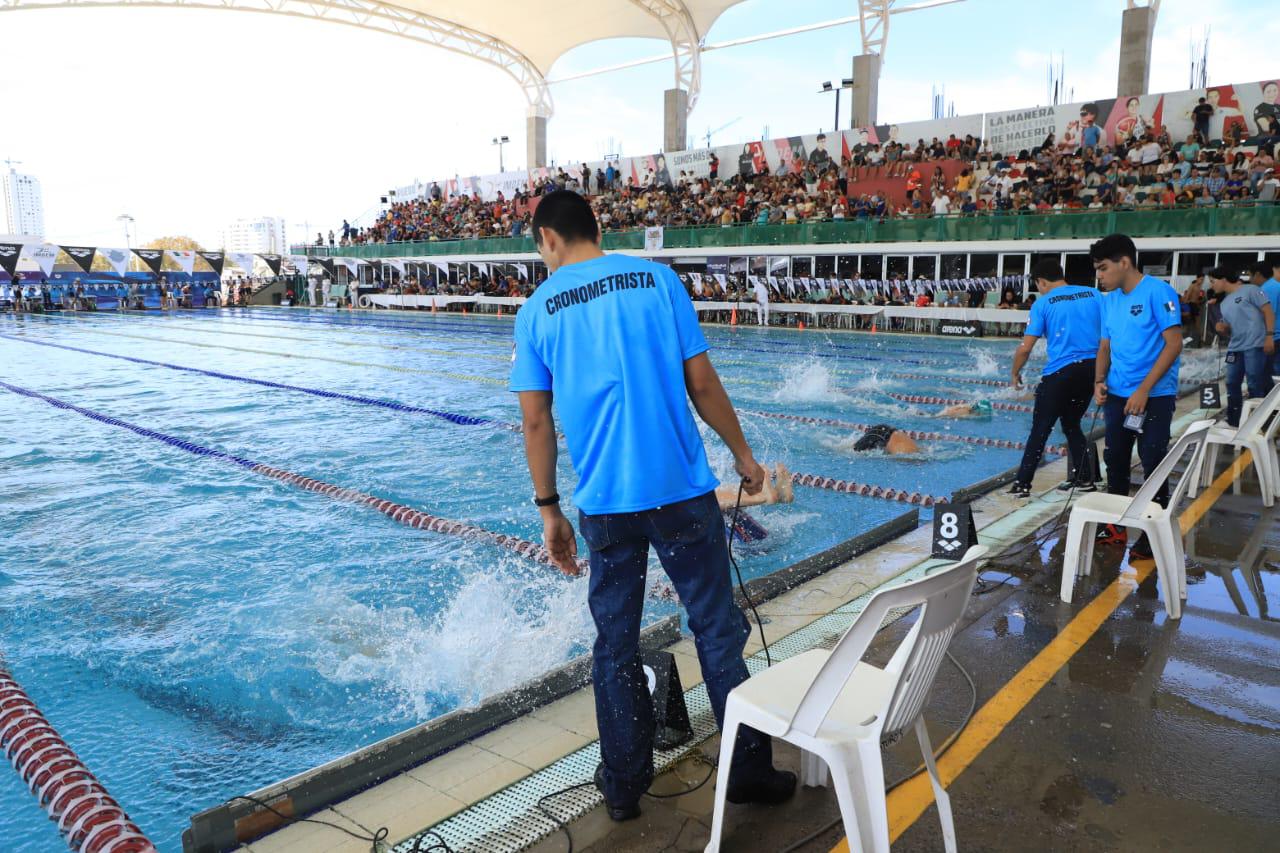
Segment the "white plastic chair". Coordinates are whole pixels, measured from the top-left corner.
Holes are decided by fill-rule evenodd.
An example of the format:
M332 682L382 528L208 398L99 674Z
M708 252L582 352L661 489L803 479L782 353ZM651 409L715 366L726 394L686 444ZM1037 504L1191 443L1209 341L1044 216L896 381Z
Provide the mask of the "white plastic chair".
M847 835L866 853L888 853L890 846L881 745L913 726L933 785L947 853L956 853L956 841L948 796L938 775L922 710L950 640L966 608L985 547L974 546L955 567L876 594L831 651L815 649L778 663L732 690L726 704L712 830L706 853L719 852L730 768L738 726L747 725L802 749L802 782L823 785L830 767ZM891 609L922 607L916 622L883 670L861 660Z
M1280 385L1276 385L1262 400L1250 399L1242 413L1243 420L1238 428L1219 426L1211 429L1207 438L1205 451L1201 457L1198 474L1191 487L1190 496L1195 497L1200 486L1209 486L1216 471L1220 448L1224 446L1235 446L1237 454L1241 450L1250 450L1265 506L1273 506L1275 498L1280 496L1280 462L1277 458L1275 440L1280 424Z
M1061 600L1069 603L1072 599L1075 578L1090 574L1097 526L1103 524L1138 528L1147 535L1156 564L1159 583L1163 590L1166 611L1170 618L1181 618L1181 600L1186 597L1185 557L1182 534L1177 521L1177 508L1195 479L1207 436L1214 423L1210 419L1194 422L1179 439L1131 500L1128 496L1097 493L1084 495L1076 500L1071 512L1067 534L1060 594ZM1167 509L1155 502L1156 493L1172 474L1175 467L1190 449L1193 455L1169 498Z

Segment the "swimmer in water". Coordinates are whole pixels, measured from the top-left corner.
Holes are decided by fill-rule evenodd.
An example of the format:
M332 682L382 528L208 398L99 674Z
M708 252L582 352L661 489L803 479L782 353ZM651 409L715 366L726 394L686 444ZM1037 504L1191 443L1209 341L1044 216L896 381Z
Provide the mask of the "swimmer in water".
M742 490L740 505L738 502L739 490L738 484L725 484L717 488L716 495L722 512L732 512L735 506L748 507L781 503L793 503L794 493L791 472L780 462L775 465L772 482L767 477L759 494L751 495Z
M869 428L864 434L854 445L853 450L859 452L882 449L888 454L911 454L918 453L920 449L917 443L908 434L888 424L881 424Z
M936 415L940 418L966 418L991 419L993 412L993 406L989 400L980 400L975 402L956 404L945 408Z

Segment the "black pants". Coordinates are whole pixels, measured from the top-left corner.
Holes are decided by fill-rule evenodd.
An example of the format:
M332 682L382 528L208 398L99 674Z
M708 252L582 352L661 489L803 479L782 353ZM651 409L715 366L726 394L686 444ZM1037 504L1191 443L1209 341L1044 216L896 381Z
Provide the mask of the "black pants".
M1055 424L1060 421L1067 440L1073 471L1083 471L1086 448L1086 440L1081 428L1081 420L1088 408L1093 392L1095 376L1095 359L1087 359L1069 365L1042 379L1037 388L1031 429L1017 478L1017 484L1030 485L1042 458L1046 444Z
M1129 399L1109 394L1105 408L1106 430L1106 449L1104 453L1109 494L1129 496L1131 485L1130 477L1133 449L1136 444L1145 477L1149 477L1168 452L1171 436L1171 426L1177 399L1175 395L1148 397L1142 433L1124 428L1125 415L1123 411ZM1167 481L1162 483L1155 497L1156 502L1166 507L1169 491Z

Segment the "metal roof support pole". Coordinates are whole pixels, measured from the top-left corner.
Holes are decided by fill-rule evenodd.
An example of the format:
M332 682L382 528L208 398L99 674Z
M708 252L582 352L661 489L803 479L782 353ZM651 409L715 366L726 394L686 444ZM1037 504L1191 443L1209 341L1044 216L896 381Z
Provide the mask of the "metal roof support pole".
M674 89L664 91L664 151L682 151L687 145L687 119L696 106L701 86L701 39L690 13L682 0L630 0L657 19L667 33L673 52L675 79Z

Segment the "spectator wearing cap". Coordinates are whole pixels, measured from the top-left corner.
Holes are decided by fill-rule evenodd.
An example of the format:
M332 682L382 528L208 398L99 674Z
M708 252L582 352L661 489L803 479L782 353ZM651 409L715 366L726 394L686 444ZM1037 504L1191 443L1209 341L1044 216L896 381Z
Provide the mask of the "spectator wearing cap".
M1222 319L1217 324L1216 329L1221 334L1229 336L1226 359L1227 383L1227 424L1238 427L1243 406L1242 385L1247 377L1249 398L1263 398L1272 388L1270 368L1275 349L1275 313L1271 303L1258 284L1241 282L1236 270L1220 265L1208 272L1212 287L1220 297ZM1260 271L1255 277L1263 282Z

